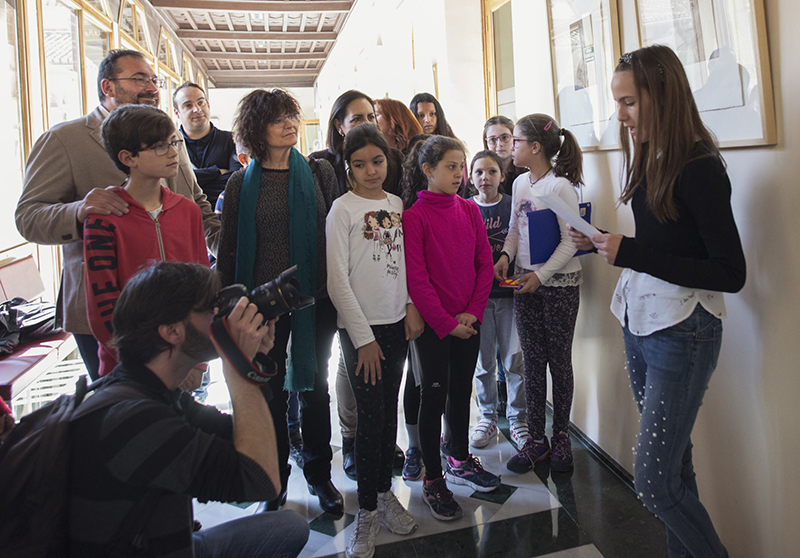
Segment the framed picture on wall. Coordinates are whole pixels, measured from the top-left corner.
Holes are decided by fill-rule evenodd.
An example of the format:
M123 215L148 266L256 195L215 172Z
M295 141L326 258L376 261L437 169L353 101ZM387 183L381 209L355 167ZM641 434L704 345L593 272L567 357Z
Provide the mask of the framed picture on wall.
M674 50L683 64L703 121L717 137L721 147L732 147L776 144L777 137L764 13L763 0L634 0L636 4L641 45L665 44Z
M576 137L583 150L609 149L618 148L618 128L615 113L615 105L610 89L610 80L620 53L619 26L616 0L548 0L548 8L556 117L562 127L571 131Z

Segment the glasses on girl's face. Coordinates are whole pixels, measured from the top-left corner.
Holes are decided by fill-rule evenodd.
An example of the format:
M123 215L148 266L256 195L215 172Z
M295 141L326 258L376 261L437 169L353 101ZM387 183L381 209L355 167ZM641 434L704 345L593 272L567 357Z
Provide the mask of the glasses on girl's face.
M491 136L486 138L487 145L496 145L498 142L504 144L509 142L513 137L509 134L503 134L499 136Z
M152 150L158 156L165 156L169 151L170 147L174 148L176 152L179 151L184 142L183 140L177 140L170 142L163 142L147 148L142 149L139 151L145 151Z
M512 137L513 142L513 146L516 147L518 143L523 142L528 142L530 141L526 138Z
M271 121L270 124L274 126L280 126L284 125L287 121L293 124L298 124L300 120L300 114L291 114L293 115L288 115L277 118Z

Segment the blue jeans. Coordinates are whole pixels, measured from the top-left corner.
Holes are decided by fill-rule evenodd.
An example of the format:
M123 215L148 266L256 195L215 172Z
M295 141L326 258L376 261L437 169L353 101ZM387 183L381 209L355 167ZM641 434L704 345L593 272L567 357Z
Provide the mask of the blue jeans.
M691 432L711 376L717 364L722 335L722 322L698 304L693 313L683 322L646 336L635 336L624 326L623 331L631 385L641 416L634 467L634 480L636 491L646 507L666 524L667 544L670 558L722 558L728 555L703 504L699 500L692 460Z
M257 514L224 523L211 528L201 530L193 534L194 552L196 558L294 558L302 551L309 537L309 528L307 520L292 510L282 510Z

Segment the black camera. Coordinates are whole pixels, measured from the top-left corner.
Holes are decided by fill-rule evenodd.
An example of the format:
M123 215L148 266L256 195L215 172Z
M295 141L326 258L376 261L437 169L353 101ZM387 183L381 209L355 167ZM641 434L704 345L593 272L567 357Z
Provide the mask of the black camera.
M293 277L297 269L297 264L281 273L277 278L248 292L247 288L241 284L235 284L221 290L218 294L215 304L218 308L217 319L228 315L242 296L246 296L258 309L264 318L265 323L270 320L287 313L305 308L315 303L314 297L301 295L299 282Z

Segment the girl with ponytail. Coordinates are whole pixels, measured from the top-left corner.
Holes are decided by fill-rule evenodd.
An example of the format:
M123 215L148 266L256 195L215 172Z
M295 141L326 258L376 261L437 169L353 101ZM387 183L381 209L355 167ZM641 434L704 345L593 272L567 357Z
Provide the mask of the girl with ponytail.
M572 344L579 303L579 286L582 282L581 263L573 257L577 251L570 240L566 222L557 218L562 239L549 259L541 264L531 263L527 213L547 208L540 197L555 193L577 212L579 208L576 188L582 184L582 154L573 133L560 127L552 117L542 114L531 114L520 119L514 128L512 153L514 166L529 168L527 172L517 177L513 186L511 219L503 250L495 266L496 277L502 281L509 275L509 262L517 258L513 275L521 277L514 298L514 314L523 354L525 391L528 423L531 437L507 465L510 471L521 473L531 470L535 463L550 458L552 470L562 472L571 471L573 464L570 439L567 433L573 396ZM550 445L545 435L546 373L549 366L552 379L553 405L553 434Z

